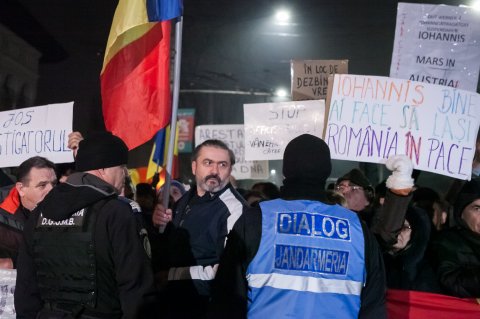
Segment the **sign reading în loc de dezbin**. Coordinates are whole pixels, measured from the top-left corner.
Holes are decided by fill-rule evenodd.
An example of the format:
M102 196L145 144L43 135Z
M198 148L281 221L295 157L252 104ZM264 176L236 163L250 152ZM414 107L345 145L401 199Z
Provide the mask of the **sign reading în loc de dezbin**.
M68 103L56 104L18 109L8 111L0 112L0 167L14 167L19 165L28 158L35 156L43 156L56 163L73 162L73 158L72 151L67 147L68 141L68 135L72 130L73 108L73 102Z
M480 116L480 94L445 86L435 85L419 82L382 77L340 74L334 77L332 96L328 116L328 121L324 139L330 147L331 155L333 159L378 163L384 163L388 157L397 154L405 154L411 158L415 168L461 179L470 179Z
M324 99L326 98L328 89L328 80L330 75L337 74L343 74L348 73L348 60L291 60L291 93L293 101L307 100Z

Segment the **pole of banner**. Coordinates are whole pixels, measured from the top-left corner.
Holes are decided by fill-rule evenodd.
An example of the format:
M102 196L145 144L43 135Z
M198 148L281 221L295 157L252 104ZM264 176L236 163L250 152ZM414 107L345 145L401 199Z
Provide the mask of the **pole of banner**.
M169 192L171 180L171 176L173 164L174 150L176 134L177 118L179 100L180 82L181 60L182 39L183 19L183 15L177 18L175 26L175 54L174 67L173 90L173 99L170 126L170 135L168 145L167 161L166 166L165 182L163 188L163 198L162 202L164 207L168 209L169 198L170 192ZM165 226L159 228L159 232L163 233L165 229Z

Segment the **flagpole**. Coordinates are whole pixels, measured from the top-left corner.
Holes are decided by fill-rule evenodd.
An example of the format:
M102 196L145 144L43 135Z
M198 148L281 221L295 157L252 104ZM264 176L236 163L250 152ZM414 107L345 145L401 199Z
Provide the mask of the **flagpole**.
M183 22L183 16L179 16L175 24L175 54L174 67L173 90L173 99L171 116L170 127L170 133L168 145L167 160L166 167L165 182L163 186L163 207L168 208L170 191L171 177L172 172L176 132L178 107L179 99L180 83L181 61L182 38ZM163 233L165 229L165 226L161 226L158 232Z

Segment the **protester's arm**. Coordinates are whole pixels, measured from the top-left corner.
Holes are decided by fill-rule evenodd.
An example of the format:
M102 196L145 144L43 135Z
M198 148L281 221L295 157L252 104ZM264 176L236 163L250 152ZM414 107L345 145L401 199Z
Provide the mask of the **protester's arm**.
M68 141L67 145L73 152L74 157L76 157L77 151L78 151L79 143L84 139L81 133L77 131L73 132L71 132L68 136Z
M359 316L358 318L363 318L367 319L372 318L387 318L385 302L386 286L385 269L382 254L374 236L368 229L366 225L362 223L363 230L365 238L365 258L367 275L366 273L366 282L365 286L362 290L361 297L361 306Z
M20 245L19 254L17 261L17 273L16 286L14 294L14 300L16 313L18 319L31 319L36 318L37 313L41 310L43 306L36 280L36 270L32 254L33 233L35 222L37 219L38 215L33 212L25 225L24 232L24 242Z
M239 218L229 235L225 249L221 258L216 277L213 284L212 293L212 300L208 318L247 318L248 294L248 283L246 279L246 270L258 250L261 238L261 229L262 225L260 209L256 208L250 209Z
M167 224L172 221L172 210L170 209L164 209L166 208L162 205L163 204L157 203L152 214L152 222L155 227L166 227Z
M387 190L384 205L376 210L372 227L373 234L376 234L382 247L388 250L392 246L396 243L398 234L403 225L408 207L412 197L413 183L412 173L413 165L410 159L404 155L395 155L388 159L386 165L388 169L392 171L386 182Z
M0 264L0 268L15 268L19 248L23 240L23 235L20 231L12 229L11 227L4 227L3 224L0 224L0 259L3 261ZM11 267L8 266L11 264Z

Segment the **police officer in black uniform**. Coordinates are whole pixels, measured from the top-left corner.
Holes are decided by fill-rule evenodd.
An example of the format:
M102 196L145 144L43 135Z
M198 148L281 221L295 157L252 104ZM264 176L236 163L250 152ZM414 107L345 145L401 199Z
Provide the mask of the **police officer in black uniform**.
M118 194L124 183L128 153L128 148L122 140L109 133L98 133L80 142L76 160L76 169L80 172L70 175L66 183L62 183L55 187L37 207L25 227L25 245L21 248L18 263L17 284L15 294L15 306L18 318L145 318L154 299L153 276L150 263L139 236L138 225L130 205L118 198Z

